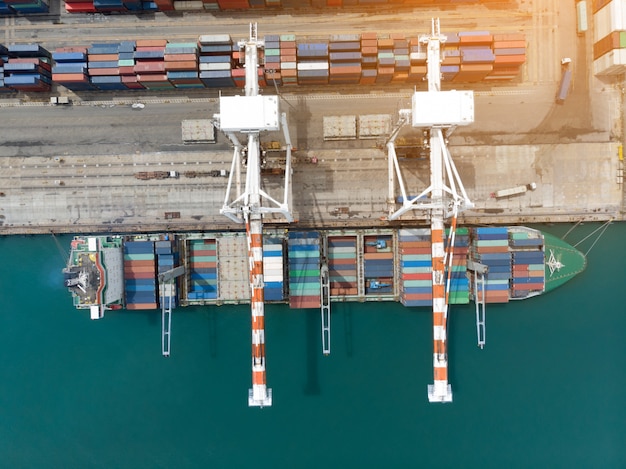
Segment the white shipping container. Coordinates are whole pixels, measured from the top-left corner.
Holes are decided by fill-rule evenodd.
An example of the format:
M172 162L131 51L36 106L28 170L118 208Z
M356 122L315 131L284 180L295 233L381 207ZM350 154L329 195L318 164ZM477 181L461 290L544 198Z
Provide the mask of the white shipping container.
M218 44L231 44L231 38L229 34L215 34L213 35L203 35L199 36L199 43L203 45Z
M281 276L275 276L265 275L264 277L264 281L267 282L283 282L283 278L281 274Z
M282 244L264 244L263 246L263 250L266 251L282 251Z
M200 10L204 9L203 1L199 0L179 0L173 2L174 10L179 11L196 10Z
M613 49L613 50L594 61L593 66L593 71L594 75L617 75L626 71L626 49Z
M280 66L281 68L281 70L295 70L297 67L297 63L295 62L281 62Z
M231 64L229 63L200 63L199 66L199 70L202 71L231 70Z
M298 62L297 65L297 70L327 70L329 69L329 65L327 61L317 61L313 62Z
M624 0L614 0L594 14L594 42L596 42L608 35L612 32L626 30L626 8Z

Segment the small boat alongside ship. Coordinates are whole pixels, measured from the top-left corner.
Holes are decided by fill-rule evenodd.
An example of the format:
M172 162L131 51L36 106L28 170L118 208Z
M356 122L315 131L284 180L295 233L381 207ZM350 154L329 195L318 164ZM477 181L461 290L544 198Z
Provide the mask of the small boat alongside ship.
M71 292L75 308L91 310L91 319L101 318L107 309L157 310L165 304L172 309L178 306L238 304L250 302L250 285L245 232L203 232L196 233L78 236L72 240L68 264L63 271L65 285ZM398 301L407 307L432 306L432 266L430 232L429 228L402 228L396 229L324 230L265 230L263 241L264 299L265 303L287 303L291 309L321 308L325 290L332 302L351 301ZM544 294L562 285L586 268L586 256L574 247L549 233L526 227L497 227L456 228L454 246L446 263L449 280L448 304L466 304L473 300L486 303L504 303ZM159 275L181 266L185 272L170 282L159 282ZM475 265L482 266L481 276L472 271Z

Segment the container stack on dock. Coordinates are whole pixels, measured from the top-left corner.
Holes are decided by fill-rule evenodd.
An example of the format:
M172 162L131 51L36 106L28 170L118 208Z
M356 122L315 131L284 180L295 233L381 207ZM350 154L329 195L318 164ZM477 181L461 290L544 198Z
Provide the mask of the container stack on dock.
M394 44L394 40L388 37L379 37L377 45L378 49L377 58L377 69L376 84L387 84L391 82L394 76L395 64L395 59L393 51Z
M93 87L102 90L122 90L127 88L122 82L119 65L120 43L103 43L101 44L93 44L88 50L87 62L90 81Z
M393 294L394 265L394 257L392 236L388 235L383 235L377 236L364 236L364 268L365 294L368 295Z
M485 277L485 303L505 303L509 301L509 296L510 280L512 275L511 268L511 255L509 251L508 228L504 227L483 227L471 229L471 240L470 255L473 260L487 266L489 271ZM482 300L482 294L479 286L477 300ZM471 284L472 294L472 299L476 300L473 294L473 284Z
M46 0L2 0L0 3L0 15L11 15L17 13L24 15L40 13L47 13L49 10L49 2Z
M328 236L328 262L330 282L330 290L331 296L349 296L358 294L357 245L357 240L356 236Z
M363 85L373 85L376 83L377 73L377 67L378 45L377 33L373 32L365 32L361 34L361 64L362 68L360 84Z
M157 259L157 274L163 273L173 269L179 262L178 253L175 249L175 243L170 239L155 241L155 252ZM176 280L159 285L159 297L160 305L167 307L175 308L178 306L177 281Z
M513 33L511 34L494 34L493 39L493 51L495 55L492 72L484 79L488 81L499 80L510 80L519 76L521 67L526 62L526 42L524 33Z
M6 59L3 59L4 86L12 89L16 91L33 92L45 92L50 91L52 82L51 68L52 62L50 53L44 48L37 44L14 44L7 47Z
M251 296L250 289L249 262L247 250L247 239L245 233L223 233L216 241L218 264L217 262L218 301L226 303L233 302L249 301Z
M594 74L603 75L618 75L623 73L626 69L626 37L624 36L626 29L626 15L623 0L615 0L609 1L601 0L597 0L593 2L594 45L593 48L594 57L593 70Z
M277 85L282 85L281 76L281 58L280 35L266 35L264 38L264 71L265 75L264 77L266 81L272 84L275 79Z
M188 241L187 251L188 255L189 277L187 297L190 300L217 299L217 270L216 239L192 239Z
M134 55L135 64L134 67L134 72L137 77L137 82L141 84L144 88L157 91L170 90L174 88L172 84L168 79L165 67L165 49L168 41L164 39L144 39L142 40L137 40Z
M265 236L263 243L263 257L264 279L264 298L268 301L278 301L284 299L284 268L283 245L283 238L275 237Z
M281 78L283 85L298 85L297 74L297 55L296 36L292 34L283 34L279 36L280 42L280 62Z
M126 309L131 310L158 309L156 286L156 262L153 241L124 241L124 284Z
M478 82L484 80L486 76L492 73L495 56L492 50L493 36L487 31L465 31L458 34L459 40L459 48L461 60L459 72L453 79L454 82Z
M92 89L107 90L148 89L156 91L180 88L226 88L245 85L245 71L239 59L240 52L228 34L200 36L197 44L188 42L169 43L164 39L157 39L93 44L87 49L83 47L66 47L55 50L55 65L52 76L50 54L38 45L19 45L14 47L34 47L42 51L39 56L13 57L17 59L41 59L30 65L11 65L3 70L5 78L15 75L9 82L29 80L31 84L19 82L14 90L35 91L49 91L52 81L75 91ZM360 35L330 35L330 42L322 40L296 42L296 36L291 34L265 36L266 49L260 49L259 86L279 86L299 85L352 84L370 85L395 83L421 83L426 74L425 51L417 38L407 39L400 34L382 35L372 32L367 32ZM444 48L442 75L444 81L457 82L473 82L483 80L510 80L519 75L521 66L525 61L525 40L523 34L497 34L493 36L486 32L473 33L448 33ZM619 37L613 34L613 42ZM86 52L88 57L78 56Z
M509 240L512 256L512 269L511 296L514 298L524 298L530 295L543 292L545 280L545 255L543 249L543 238L538 236L532 236L529 232L523 231L511 231L509 234Z
M324 41L308 42L297 42L297 79L299 85L323 85L328 84L329 80L329 61L328 63L329 53L328 42Z
M164 57L167 79L177 88L185 89L204 88L204 85L198 75L198 45L195 43L168 43L165 48Z
M318 232L302 232L290 231L288 239L289 281L289 301L290 307L295 309L310 308L319 308L321 303L320 258L320 237Z
M330 37L329 48L329 84L360 84L362 69L361 62L362 58L360 38L360 34L347 34L343 35L335 35Z
M200 53L199 60L199 77L206 87L214 88L233 87L235 84L233 80L231 71L232 67L232 41L230 35L226 34L218 35L204 35L200 36L198 41Z
M89 80L88 72L87 51L87 47L69 47L67 48L57 48L52 54L52 58L55 64L52 69L52 78L54 82L74 91L82 91L94 89Z
M400 279L401 303L405 306L432 306L432 254L430 230L426 228L400 229L398 235L400 262Z
M409 39L409 55L410 67L407 82L412 83L418 83L423 81L427 73L426 56L426 46L419 43L419 38L413 37Z
M172 0L162 0L150 1L142 0L140 10L147 11L164 11L175 10L180 11L201 10L220 11L258 9L280 9L289 10L296 9L306 11L324 12L332 14L339 8L349 8L359 6L368 6L383 5L391 3L400 8L404 5L432 5L444 3L465 4L487 3L494 0L445 0L422 0L410 2L399 0ZM132 2L118 0L117 2L110 0L101 1L95 0L80 3L91 5L92 10L67 7L77 3L72 0L65 0L67 11L72 13L101 11L106 12L131 13L139 11L139 7ZM14 14L15 10L5 9L0 8L0 15ZM10 2L7 0L3 0L5 4ZM98 4L98 9L93 5Z

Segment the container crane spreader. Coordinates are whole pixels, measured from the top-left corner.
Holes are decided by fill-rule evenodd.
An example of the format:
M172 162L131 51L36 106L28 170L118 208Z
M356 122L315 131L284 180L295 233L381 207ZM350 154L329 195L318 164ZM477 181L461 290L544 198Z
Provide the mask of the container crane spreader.
M264 309L263 234L263 215L280 214L286 222L294 221L289 209L292 146L285 113L280 114L278 96L259 96L258 75L259 60L258 51L265 43L257 38L257 25L250 23L249 39L239 41L238 45L243 52L245 72L245 96L220 97L220 113L214 116L215 125L227 136L234 146L234 155L223 206L220 212L237 223L245 223L246 228L250 278L252 329L252 387L249 391L248 406L272 406L272 390L267 387L266 378ZM260 133L264 131L279 131L281 126L286 143L286 162L283 197L282 203L272 197L261 187L261 164ZM245 187L241 187L241 171L244 154L246 162ZM247 145L241 144L235 133L247 135Z
M447 328L450 276L457 218L459 212L472 206L447 147L447 139L456 126L471 124L474 120L474 99L472 91L441 91L441 69L442 55L441 46L446 40L446 36L441 34L438 19L432 19L431 35L420 35L420 42L427 46L427 69L428 91L422 92L415 91L412 97L412 108L399 110L399 119L386 144L388 153L389 191L388 197L389 213L388 220L395 220L411 210L424 210L430 219L431 233L433 328L434 352L433 356L434 384L428 386L428 397L430 402L452 402L452 390L448 379ZM417 196L408 196L395 149L395 141L401 129L409 123L415 128L428 129L430 156L430 185ZM449 240L444 244L444 220L451 218ZM396 199L395 182L397 177L401 195ZM400 200L403 206L396 210L396 200Z

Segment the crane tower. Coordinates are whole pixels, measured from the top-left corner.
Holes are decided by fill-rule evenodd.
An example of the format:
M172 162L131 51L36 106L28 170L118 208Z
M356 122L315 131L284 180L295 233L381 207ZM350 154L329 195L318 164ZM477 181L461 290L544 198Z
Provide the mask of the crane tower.
M425 44L427 49L427 70L428 92L414 92L412 99L412 108L400 110L399 119L387 143L389 171L389 220L395 220L411 210L423 210L430 219L431 231L433 334L434 351L433 356L434 384L428 386L428 397L430 402L452 402L452 390L448 380L447 335L448 303L452 257L457 216L460 211L473 206L469 199L447 147L447 138L456 126L471 124L474 120L474 99L472 91L441 91L441 68L442 54L441 47L447 36L440 34L439 19L432 19L431 34L420 36L420 43ZM408 197L395 149L395 141L401 129L410 122L412 127L426 129L429 133L430 159L430 185L417 196ZM395 198L396 190L394 186L397 178L402 198L402 206L396 210ZM449 240L444 244L445 220L451 218Z
M252 387L249 391L248 406L272 406L272 390L267 387L266 379L264 306L263 239L263 216L271 214L282 215L283 221L292 222L293 218L289 210L291 161L291 144L285 113L279 113L278 96L259 96L258 75L259 68L258 50L264 47L264 42L257 39L257 24L250 24L249 39L239 41L239 47L244 53L245 81L245 96L220 97L220 113L214 116L215 124L228 136L234 147L234 155L223 207L220 212L234 221L245 224L246 228L250 278L252 333ZM261 181L261 166L260 135L261 131L279 131L281 127L286 141L286 164L283 199L280 203L263 189ZM236 133L244 134L247 138L247 146L240 143ZM242 188L241 169L246 162L245 181Z

